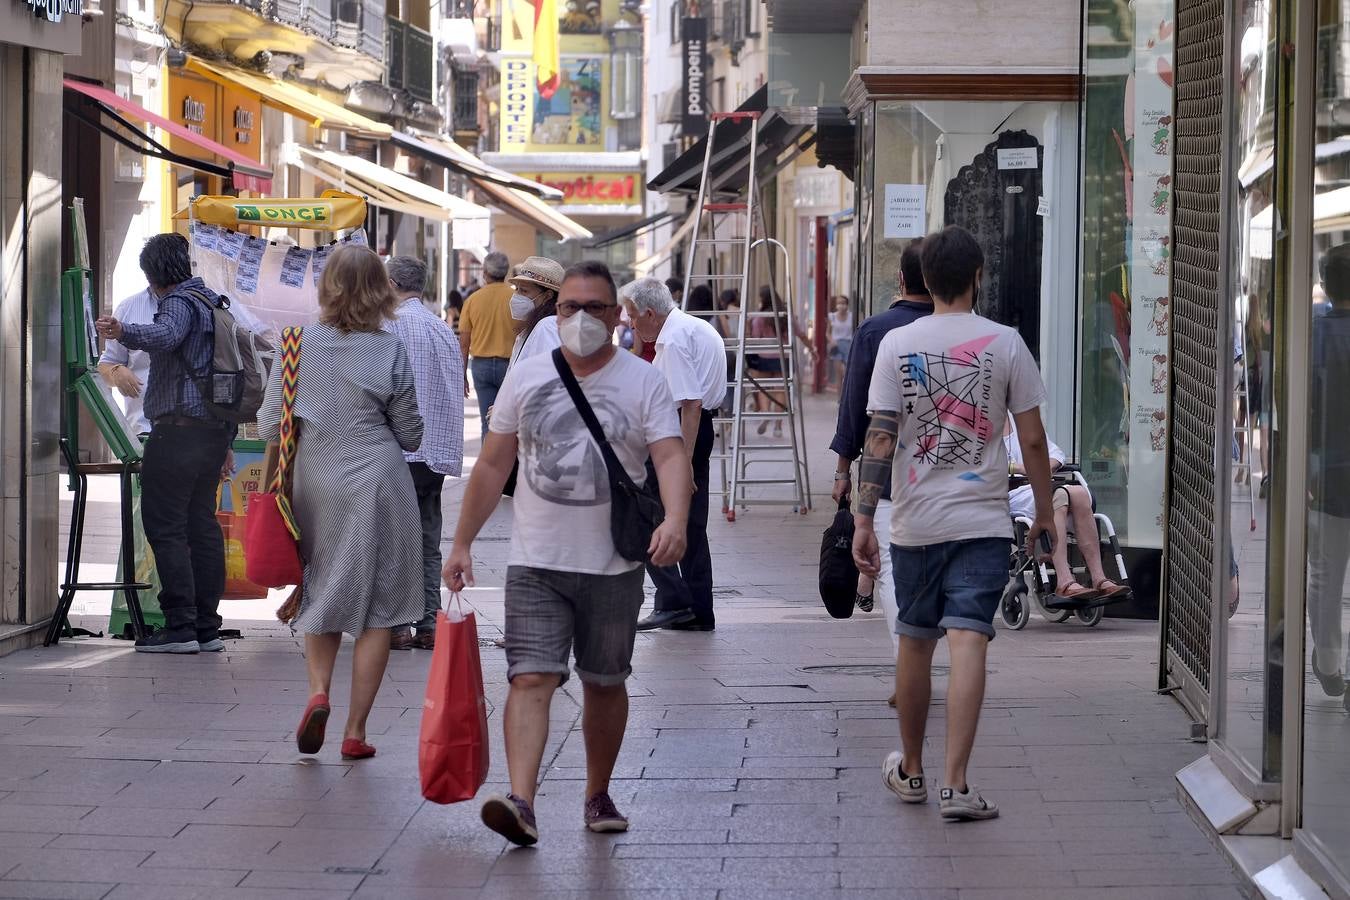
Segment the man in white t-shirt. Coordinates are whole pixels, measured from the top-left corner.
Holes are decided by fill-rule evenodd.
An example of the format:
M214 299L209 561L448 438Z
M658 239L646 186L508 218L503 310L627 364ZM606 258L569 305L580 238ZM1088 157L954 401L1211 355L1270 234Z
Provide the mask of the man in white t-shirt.
M522 847L538 841L532 802L549 728L549 707L553 693L567 678L572 648L585 702L582 723L588 770L584 823L592 832L620 832L629 826L608 795L609 780L624 737L628 710L626 687L643 593L643 566L619 556L612 539L610 487L604 459L563 383L551 353L520 360L509 372L496 397L488 433L463 500L453 548L442 573L448 587L456 592L474 584L471 544L492 511L515 462L519 469L505 589L505 646L510 684L504 726L511 794L488 798L481 811L484 823ZM613 346L620 308L613 279L604 263L584 262L567 269L558 298L558 317L562 359L569 365L624 470L637 485L645 484L647 456L651 456L666 514L647 551L652 563L667 566L683 558L691 482L674 403L663 378L651 365Z
M724 339L708 321L678 309L668 287L660 279L645 277L624 286L622 300L639 339L657 345L653 365L665 378L679 415L686 454L690 462L695 488L688 521L686 554L676 567L647 566L656 591L653 614L638 623L638 630L661 629L711 631L715 628L712 563L707 533L710 483L710 460L714 443L714 419L727 394L726 352Z
M120 395L118 402L127 419L141 436L150 434L151 424L143 411L144 399L143 392L149 376L150 364L149 353L143 350L131 350L117 340L108 340L98 362L98 370ZM115 308L114 317L125 324L148 325L153 323L158 309L158 301L147 288L122 300Z
M1035 361L1017 331L973 314L983 267L983 252L967 230L951 226L923 240L922 272L935 306L933 315L889 332L880 344L869 392L870 424L864 448L854 542L854 558L865 575L878 576L880 555L873 519L889 471L893 506L890 546L898 612L896 630L900 637L895 693L903 751L890 754L883 767L884 782L903 802L922 803L928 799L922 756L931 687L931 661L939 639L947 636L951 661L947 701L946 777L940 791L940 816L949 820L995 818L999 809L967 784L966 773L983 701L987 644L994 636L993 620L1007 577L1012 534L1007 491L1008 459L1003 440L1005 418L1014 416L1037 511L1028 537L1035 556L1042 556L1037 540L1054 535L1047 442L1038 409L1046 394Z

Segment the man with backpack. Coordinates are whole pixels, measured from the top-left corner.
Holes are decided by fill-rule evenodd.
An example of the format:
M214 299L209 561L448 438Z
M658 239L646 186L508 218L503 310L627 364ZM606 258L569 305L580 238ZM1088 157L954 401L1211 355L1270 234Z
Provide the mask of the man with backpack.
M225 554L222 534L216 518L216 493L236 430L235 423L222 417L200 389L215 382L214 296L192 272L188 241L178 233L151 236L140 254L140 264L159 307L151 325L123 324L112 316L98 319L97 333L132 350L145 350L151 358L143 412L153 427L144 449L141 476L143 521L162 586L159 599L166 626L135 642L137 652L190 654L221 651L219 605L225 582Z

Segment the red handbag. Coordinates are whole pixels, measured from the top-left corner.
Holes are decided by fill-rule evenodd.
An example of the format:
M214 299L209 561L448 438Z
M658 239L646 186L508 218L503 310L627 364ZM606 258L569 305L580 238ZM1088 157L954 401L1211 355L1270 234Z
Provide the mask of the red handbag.
M457 593L449 616L446 611L438 612L434 647L422 714L419 744L419 771L423 796L434 803L449 804L472 799L487 779L489 764L486 709L475 617L473 611L466 611Z
M245 534L243 542L247 578L258 585L275 588L302 584L303 568L299 552L299 532L289 504L290 470L296 448L296 438L292 410L296 390L301 334L301 328L287 327L282 335L282 402L277 469L267 493L252 493L248 496ZM280 610L277 615L285 622L294 616L283 617Z

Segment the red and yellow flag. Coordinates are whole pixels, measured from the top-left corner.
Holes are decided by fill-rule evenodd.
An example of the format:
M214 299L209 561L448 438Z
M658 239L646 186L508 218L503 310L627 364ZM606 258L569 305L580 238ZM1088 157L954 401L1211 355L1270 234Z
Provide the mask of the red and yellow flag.
M560 64L559 21L556 0L533 0L535 14L532 47L532 60L536 69L538 91L544 99L551 98L560 84Z

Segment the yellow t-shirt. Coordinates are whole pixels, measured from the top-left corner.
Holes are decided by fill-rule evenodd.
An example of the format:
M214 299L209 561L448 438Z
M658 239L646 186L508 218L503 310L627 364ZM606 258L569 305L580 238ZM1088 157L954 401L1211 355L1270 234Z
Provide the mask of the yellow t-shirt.
M459 321L459 331L469 333L468 355L477 358L510 358L516 335L510 309L510 300L514 290L504 282L490 283L470 295L464 304Z

